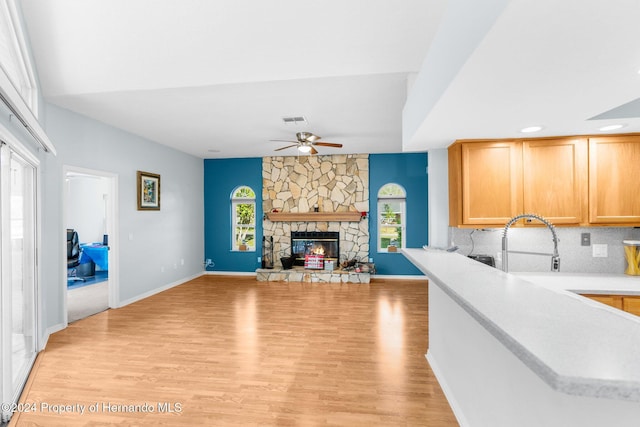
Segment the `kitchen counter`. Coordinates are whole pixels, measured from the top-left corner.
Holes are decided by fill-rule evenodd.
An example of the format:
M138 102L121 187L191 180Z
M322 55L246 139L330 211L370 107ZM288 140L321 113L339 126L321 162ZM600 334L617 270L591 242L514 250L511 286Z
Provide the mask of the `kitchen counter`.
M548 412L555 415L536 425L598 425L598 413L613 411L635 423L640 415L640 318L627 314L568 292L640 294L640 278L621 276L566 275L562 273L508 274L455 253L420 249L404 249L402 253L429 278L429 351L427 356L457 416L471 420L480 419L479 425L502 425L490 415L492 400L485 402L486 409L478 409L478 404L469 402L465 382L484 384L490 381L499 381L499 386L492 387L496 394L513 401L513 417L521 417L515 425L529 425L522 415L529 411L532 418L546 413L539 400L550 402ZM475 341L467 356L463 355L466 341ZM576 408L584 415L579 424L574 424ZM538 401L538 407L530 408L532 401ZM545 387L539 388L538 380L543 380ZM473 400L485 399L476 393ZM463 370L468 378L459 379ZM517 422L510 418L504 424ZM505 411L504 405L494 410ZM487 348L485 360L481 355Z
M631 276L623 274L614 275L612 274L590 274L568 273L522 273L518 272L513 274L526 280L542 286L557 290L564 290L575 293L582 294L632 295L640 296L640 276Z

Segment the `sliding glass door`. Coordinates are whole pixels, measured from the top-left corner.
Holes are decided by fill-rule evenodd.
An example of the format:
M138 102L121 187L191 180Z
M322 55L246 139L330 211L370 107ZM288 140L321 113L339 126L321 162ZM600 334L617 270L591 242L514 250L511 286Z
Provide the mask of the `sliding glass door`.
M36 315L37 311L36 278L36 169L34 165L14 151L7 144L2 143L0 150L1 167L0 172L0 217L1 221L0 276L0 332L1 386L0 401L4 403L16 402L36 356ZM3 405L2 419L6 420L10 415L7 405Z

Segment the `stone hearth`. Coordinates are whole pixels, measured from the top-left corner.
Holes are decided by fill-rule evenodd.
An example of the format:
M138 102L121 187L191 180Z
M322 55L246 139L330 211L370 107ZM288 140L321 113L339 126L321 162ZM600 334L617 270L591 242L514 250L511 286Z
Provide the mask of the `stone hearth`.
M311 270L300 267L296 267L286 270L280 268L268 269L260 269L256 270L257 275L256 277L257 281L280 282L296 282L319 283L356 283L369 284L371 276L370 273L357 273L353 271L340 270Z

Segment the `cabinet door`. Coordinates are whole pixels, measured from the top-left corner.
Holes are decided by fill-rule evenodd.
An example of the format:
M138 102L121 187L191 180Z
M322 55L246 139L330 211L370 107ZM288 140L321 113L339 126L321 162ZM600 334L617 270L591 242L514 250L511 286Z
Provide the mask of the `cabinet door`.
M524 212L540 214L554 224L575 224L586 223L587 201L587 140L579 138L567 139L559 139L531 140L523 142L523 194Z
M522 206L522 166L521 143L513 141L505 142L475 142L462 144L462 219L464 224L491 225L503 225L514 216L520 213Z
M456 143L448 147L448 179L449 201L449 226L456 227L463 225L462 216L462 157L461 144Z
M601 137L589 139L589 222L597 224L640 224L640 180L638 174L640 162L640 136L618 136L616 137Z
M587 297L593 300L612 307L619 309L623 309L623 300L622 296L616 295L606 295L584 294L583 296Z
M629 296L625 296L623 299L623 310L630 313L635 315L640 316L640 297Z

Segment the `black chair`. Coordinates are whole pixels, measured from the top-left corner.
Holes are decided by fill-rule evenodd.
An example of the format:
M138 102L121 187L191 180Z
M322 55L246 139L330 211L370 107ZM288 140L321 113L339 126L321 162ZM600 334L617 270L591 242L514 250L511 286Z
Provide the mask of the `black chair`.
M67 274L68 280L75 281L86 281L86 278L78 276L78 267L80 263L81 250L79 242L78 233L73 229L67 229L67 266L68 270Z

